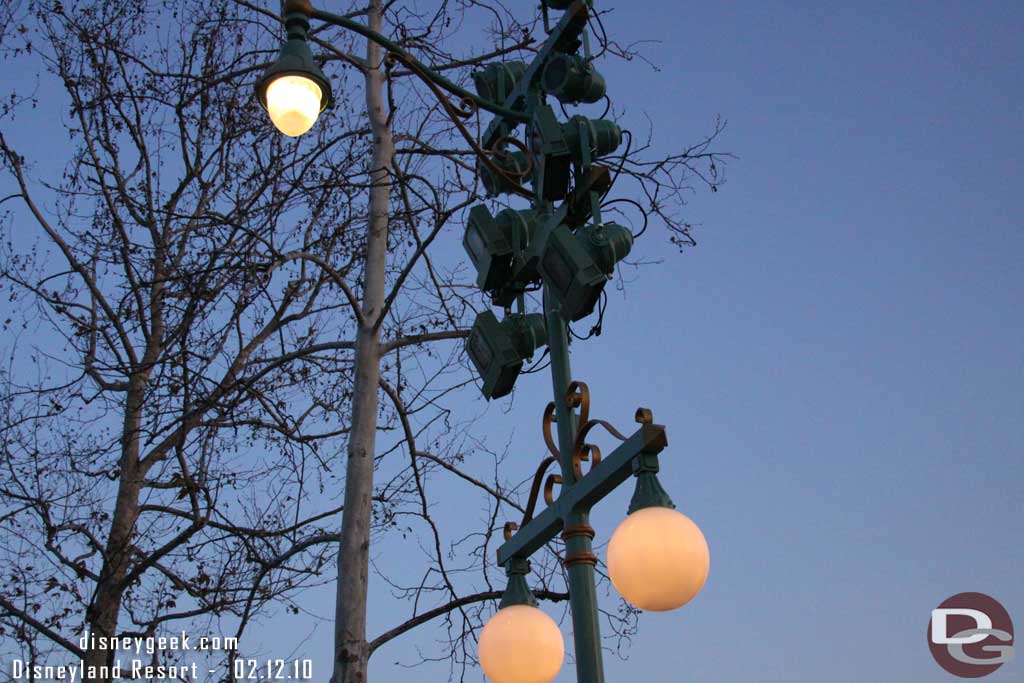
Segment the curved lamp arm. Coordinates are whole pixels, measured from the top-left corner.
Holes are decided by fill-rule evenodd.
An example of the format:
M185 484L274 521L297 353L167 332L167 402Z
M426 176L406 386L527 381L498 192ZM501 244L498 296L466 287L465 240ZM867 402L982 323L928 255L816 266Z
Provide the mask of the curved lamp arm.
M381 34L350 18L313 8L309 0L287 0L284 4L283 15L295 12L303 14L309 18L314 19L355 32L382 46L387 50L401 56L403 60L416 67L410 71L416 76L430 81L455 95L471 101L478 107L504 117L519 121L526 121L530 118L521 111L512 110L484 99L452 82L418 60L397 44Z

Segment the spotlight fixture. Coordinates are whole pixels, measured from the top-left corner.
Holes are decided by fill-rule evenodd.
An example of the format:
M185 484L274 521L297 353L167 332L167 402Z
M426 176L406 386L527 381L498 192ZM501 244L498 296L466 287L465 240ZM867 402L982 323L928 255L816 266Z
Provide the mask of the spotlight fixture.
M514 61L492 63L472 73L472 77L476 90L480 97L498 104L504 103L516 86L526 70L527 66L524 62Z
M621 143L622 136L621 129L613 122L603 119L590 119L578 115L563 123L558 121L553 109L547 105L537 107L534 113L532 147L540 168L537 174L543 178L543 195L545 199L556 200L564 198L567 194L572 164L583 167L597 158L614 152Z
M573 233L564 223L550 232L539 266L540 273L560 306L563 314L569 320L576 321L588 315L594 308L601 292L614 270L616 264L628 254L632 245L632 235L628 229L616 223L604 223L586 227Z
M477 284L480 289L491 294L494 304L500 306L510 305L518 292L528 282L538 278L536 271L520 273L521 283L514 282L515 256L524 252L532 237L539 220L536 211L526 210L504 209L493 217L485 205L478 205L471 209L464 236L463 244L478 273Z
M539 313L527 314L512 314L499 322L493 312L486 311L477 317L466 343L466 348L470 357L483 381L482 393L488 400L510 394L525 361L532 357L534 351L546 343L546 331L544 315Z
M595 103L605 96L606 86L604 77L582 56L557 53L546 64L543 71L542 82L544 90L552 94L562 103Z
M514 192L515 184L522 182L530 168L530 161L525 153L517 151L500 150L491 157L492 162L504 173L495 172L489 165L481 162L477 163L480 179L489 197Z

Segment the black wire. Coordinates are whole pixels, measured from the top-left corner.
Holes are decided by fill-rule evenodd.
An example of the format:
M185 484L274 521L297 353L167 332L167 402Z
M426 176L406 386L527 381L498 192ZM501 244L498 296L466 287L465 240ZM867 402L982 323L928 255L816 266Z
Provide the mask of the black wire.
M544 365L540 365L549 354L549 348L545 347L543 352L539 358L529 367L521 371L521 374L529 374L537 372L547 368L550 364L550 361Z
M609 96L606 93L603 97L606 103L605 109L599 117L596 118L600 119L604 119L609 112L611 107L611 101ZM563 115L567 119L571 119L572 115L569 114L565 108L565 104L559 101L559 105ZM577 104L574 106L578 106L578 102Z
M598 312L598 320L586 335L582 336L574 332L571 327L567 325L569 332L572 337L581 341L587 340L595 336L600 336L603 326L603 320L607 304L607 294L603 289L597 304Z
M644 221L642 229L637 233L633 234L634 241L642 235L647 229L649 221L649 217L648 213L639 202L628 198L618 198L616 199L610 200L601 204L601 208L622 202L633 205L642 215Z
M604 26L599 13L595 12L588 17L588 25L592 19L595 20L599 27L603 37L601 45L601 50L597 54L592 56L592 59L596 59L603 55L607 51L608 39L607 31Z

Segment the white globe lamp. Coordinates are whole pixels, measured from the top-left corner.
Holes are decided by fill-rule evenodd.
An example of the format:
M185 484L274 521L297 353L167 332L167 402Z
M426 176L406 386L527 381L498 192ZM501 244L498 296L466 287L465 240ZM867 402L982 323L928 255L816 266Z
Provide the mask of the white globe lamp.
M674 509L668 507L654 506L641 508L628 515L613 533L607 549L607 563L612 584L629 603L642 610L655 611L666 611L678 608L689 602L704 586L709 570L709 550L703 533L691 519Z
M481 633L478 646L478 656L486 677L494 683L548 683L554 680L561 668L564 657L564 644L561 632L554 620L538 608L527 605L512 605L498 610L487 623Z

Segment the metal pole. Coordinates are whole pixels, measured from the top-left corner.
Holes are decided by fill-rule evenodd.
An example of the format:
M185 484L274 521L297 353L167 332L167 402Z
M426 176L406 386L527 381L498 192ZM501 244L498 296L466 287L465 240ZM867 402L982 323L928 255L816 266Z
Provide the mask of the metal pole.
M595 580L596 559L592 550L593 529L589 526L589 511L570 512L564 521L563 539L566 543L566 564L569 581L570 604L572 617L578 683L604 683L604 677ZM566 393L571 380L567 325L556 302L549 296L545 285L544 298L558 438L563 490L576 484L572 461L576 424L575 413L566 405Z

